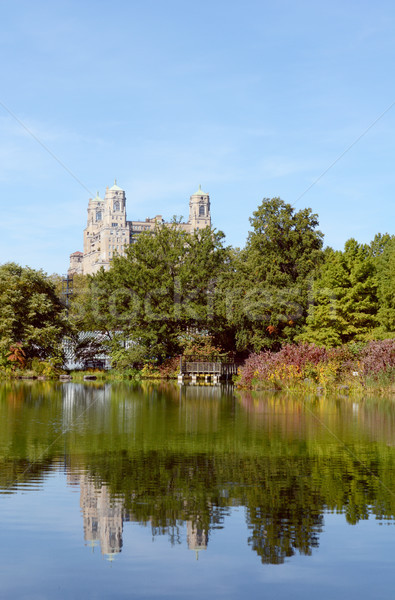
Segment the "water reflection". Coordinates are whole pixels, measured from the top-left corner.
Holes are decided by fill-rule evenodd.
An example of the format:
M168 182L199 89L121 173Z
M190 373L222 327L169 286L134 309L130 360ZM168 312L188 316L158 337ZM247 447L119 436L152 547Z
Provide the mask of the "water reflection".
M124 522L140 522L140 520L133 512L126 510L123 500L119 497L114 497L107 484L95 482L89 474L79 471L77 472L68 472L67 478L69 485L78 485L80 489L80 504L83 522L84 542L93 549L99 545L102 554L109 560L113 560L115 556L121 552L123 544L123 530ZM193 521L186 521L187 537L187 547L197 553L207 548L208 540L208 534L204 529L200 529ZM152 534L158 533L157 527L153 527ZM162 528L160 533L164 533L166 528ZM181 543L181 539L178 535L178 542Z
M129 520L121 499L112 497L108 485L103 483L99 485L93 481L91 477L83 472L68 472L68 483L74 485L78 484L80 488L80 504L83 521L84 541L93 548L99 544L102 553L110 559L121 551L122 545L123 521Z
M356 403L351 401L247 394L235 395L230 387L153 385L135 386L67 383L54 386L45 382L32 385L14 384L0 387L0 487L3 493L42 487L46 477L55 469L65 471L69 486L79 486L81 511L85 543L112 560L122 551L124 522L133 522L150 527L152 537L166 535L171 544L183 544L197 552L208 549L211 532L225 526L225 521L235 507L244 507L250 547L263 563L278 564L297 553L308 555L318 546L326 512L342 512L348 524L355 524L373 514L377 519L392 522L395 514L395 434L395 408L391 402L368 400Z

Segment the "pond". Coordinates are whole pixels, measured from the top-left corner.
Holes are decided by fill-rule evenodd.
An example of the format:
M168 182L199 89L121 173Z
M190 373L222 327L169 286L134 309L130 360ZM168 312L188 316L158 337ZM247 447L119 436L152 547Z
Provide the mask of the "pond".
M392 599L395 579L395 402L383 399L315 398L294 396L235 393L231 386L128 385L122 384L22 382L0 385L0 598L26 599L177 598L305 598L309 593L323 600L338 597Z

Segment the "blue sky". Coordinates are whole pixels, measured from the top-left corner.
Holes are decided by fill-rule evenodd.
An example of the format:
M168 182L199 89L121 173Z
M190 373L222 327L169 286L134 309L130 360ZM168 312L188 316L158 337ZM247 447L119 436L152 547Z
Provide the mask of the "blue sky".
M326 244L339 249L350 236L367 243L379 232L394 233L395 157L395 53L395 3L388 1L331 1L201 0L197 3L176 0L50 1L0 0L0 159L1 211L0 262L13 261L49 272L66 273L69 253L81 249L88 197L116 181L127 193L128 219L139 219L160 214L169 220L174 214L187 217L189 196L199 185L210 194L214 227L225 232L229 244L243 247L249 230L249 219L264 197L279 196L297 208L311 207L318 215ZM51 151L46 152L27 130Z

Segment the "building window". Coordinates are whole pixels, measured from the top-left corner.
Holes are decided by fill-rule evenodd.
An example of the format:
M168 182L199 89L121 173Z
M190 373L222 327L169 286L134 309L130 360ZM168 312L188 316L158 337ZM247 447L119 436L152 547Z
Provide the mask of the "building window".
M199 208L199 217L205 216L205 207L202 205L200 205Z
M96 211L96 222L98 222L102 220L102 212L100 211Z
M113 221L112 226L113 227L117 227L118 225L118 223L114 223Z

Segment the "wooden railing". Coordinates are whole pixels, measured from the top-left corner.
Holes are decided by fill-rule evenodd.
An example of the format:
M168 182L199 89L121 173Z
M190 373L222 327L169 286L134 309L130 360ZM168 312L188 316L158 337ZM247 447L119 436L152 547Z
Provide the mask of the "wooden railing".
M238 365L235 362L233 357L226 357L226 360L220 360L220 358L209 360L205 360L205 357L188 357L180 357L180 374L188 376L189 375L213 375L229 377L236 374Z

